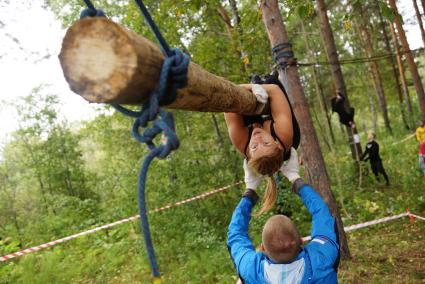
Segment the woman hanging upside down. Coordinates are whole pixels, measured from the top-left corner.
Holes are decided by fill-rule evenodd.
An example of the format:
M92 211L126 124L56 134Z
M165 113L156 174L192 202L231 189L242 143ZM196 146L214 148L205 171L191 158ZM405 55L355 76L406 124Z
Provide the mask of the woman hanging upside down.
M267 176L268 181L262 207L259 212L259 215L271 209L276 200L277 194L276 184L274 179L273 174L279 171L284 161L289 159L291 147L297 148L300 141L300 132L299 127L284 89L279 80L276 72L272 75L268 75L264 80L257 76L253 77L254 84L243 84L241 86L252 92L260 102L267 102L268 97L271 110L271 115L259 116L245 116L235 113L225 113L225 118L230 138L235 147L244 157L245 182L249 185L250 181L258 183L255 177L259 175ZM259 184L252 184L253 187Z

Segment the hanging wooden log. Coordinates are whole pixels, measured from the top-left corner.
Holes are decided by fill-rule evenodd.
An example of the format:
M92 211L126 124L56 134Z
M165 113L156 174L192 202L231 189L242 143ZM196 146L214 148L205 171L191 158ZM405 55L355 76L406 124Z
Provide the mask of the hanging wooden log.
M160 49L152 42L136 34L105 18L87 18L77 22L69 28L64 38L61 51L59 57L65 77L72 91L78 94L90 102L99 103L134 104L138 105L146 101L150 92L155 88L158 83L164 56ZM256 101L255 96L248 91L229 81L206 71L196 64L191 62L188 71L188 86L177 91L177 99L165 107L169 108L196 111L217 112L234 112L244 114L253 114L268 113L268 108Z

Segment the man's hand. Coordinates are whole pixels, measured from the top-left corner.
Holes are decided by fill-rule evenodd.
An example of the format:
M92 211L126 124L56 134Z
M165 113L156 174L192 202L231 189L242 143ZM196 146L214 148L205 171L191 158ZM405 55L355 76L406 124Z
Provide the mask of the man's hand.
M246 186L246 188L249 188L255 190L258 186L260 183L262 179L262 176L256 173L250 168L249 167L246 159L245 158L243 163L244 173L244 179Z
M285 177L291 182L293 182L297 179L300 178L299 171L299 167L298 156L296 151L292 146L291 151L290 159L287 162L283 164L280 170Z

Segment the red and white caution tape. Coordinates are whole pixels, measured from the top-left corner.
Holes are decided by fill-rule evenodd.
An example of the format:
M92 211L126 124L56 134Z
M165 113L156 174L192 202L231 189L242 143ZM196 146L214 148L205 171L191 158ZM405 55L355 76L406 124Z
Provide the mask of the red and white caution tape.
M412 134L407 136L403 139L399 141L397 141L391 144L391 146L396 145L405 141L411 138L415 137L415 133Z
M53 241L37 246L13 253L0 257L0 263L16 257L24 255L29 253L38 251L75 238L86 235L121 224L125 223L139 219L139 214L131 217L127 218L108 224L98 227L63 238ZM204 193L197 196L193 197L171 204L166 205L162 207L154 209L148 212L148 214L154 213L162 211L194 201L206 198L214 194L224 191L234 186L238 185L242 183L242 180L233 184ZM347 232L353 231L362 228L397 219L407 216L412 219L412 218L416 218L425 221L425 218L417 215L415 215L408 211L408 212L375 220L359 224L346 227L343 229ZM305 242L311 240L311 236L308 236L301 239Z
M344 231L347 232L353 231L362 228L382 223L401 218L407 216L410 218L414 217L420 220L424 220L425 222L425 218L413 214L408 211L408 212L403 213L396 215L383 218L366 222L346 227L344 227ZM302 238L303 242L306 242L311 240L311 236L307 236Z
M363 223L355 225L347 226L349 227L344 227L344 231L347 232L353 231L358 229L374 225L386 222L397 219L407 216L408 216L411 214L408 212L404 213L403 213L396 215L387 217Z
M65 242L78 237L94 233L101 230L106 229L125 223L139 219L140 215L137 215L127 218L108 224L101 226L82 232L43 244L36 246L23 250L16 252L0 257L0 263L16 257L41 250L46 248L51 247L57 244ZM236 183L219 188L184 200L171 204L166 205L162 207L151 210L147 212L149 214L159 212L197 200L204 199L212 195L226 190L232 187L244 183L241 181L236 182Z
M29 253L38 251L55 245L81 236L86 235L105 229L121 224L138 219L140 215L137 215L108 224L89 230L72 235L40 245L36 246L20 251L13 253L0 257L0 262L3 262L16 257L24 255Z
M425 218L411 213L408 215L410 216L420 220L425 221Z

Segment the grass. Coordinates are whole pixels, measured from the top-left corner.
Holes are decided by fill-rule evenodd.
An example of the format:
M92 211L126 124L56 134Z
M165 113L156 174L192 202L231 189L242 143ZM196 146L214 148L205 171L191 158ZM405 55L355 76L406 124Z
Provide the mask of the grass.
M0 283L150 283L150 273L143 243L138 233L134 231L133 226L123 225L111 230L110 234L98 233L20 258L0 266ZM332 189L339 206L345 226L355 224L401 213L408 207L416 214L425 217L425 179L421 177L417 163L417 142L411 139L392 147L392 144L406 137L407 133L399 133L393 137L382 135L378 141L381 145L383 162L391 181L391 186L387 187L375 180L371 173L363 176L360 186L346 145L341 142L332 157L328 152L326 158L329 172L332 182ZM418 220L414 223L410 223L408 217L358 230L347 234L352 259L341 260L339 274L339 283L425 283L425 222ZM164 283L235 283L236 275L225 246L224 233L214 237L213 228L197 223L189 219L184 224L177 211L163 213L178 216L174 220L171 215L166 215L180 225L172 240L157 246L161 270ZM293 208L297 225L305 233L309 231L306 212L300 210L301 204ZM251 233L255 243L258 243L264 218L257 218L251 225ZM229 214L221 214L222 223L214 225L224 231ZM223 198L239 198L240 191L223 193ZM199 203L200 208L206 208L217 200L213 198ZM369 164L364 164L363 168L368 168ZM213 212L205 212L207 217Z
M342 260L339 272L339 279L340 283L425 283L425 250L424 246L425 226L425 222L418 220L412 224L407 217L401 219L359 230L348 234L348 238L352 257L350 260Z

